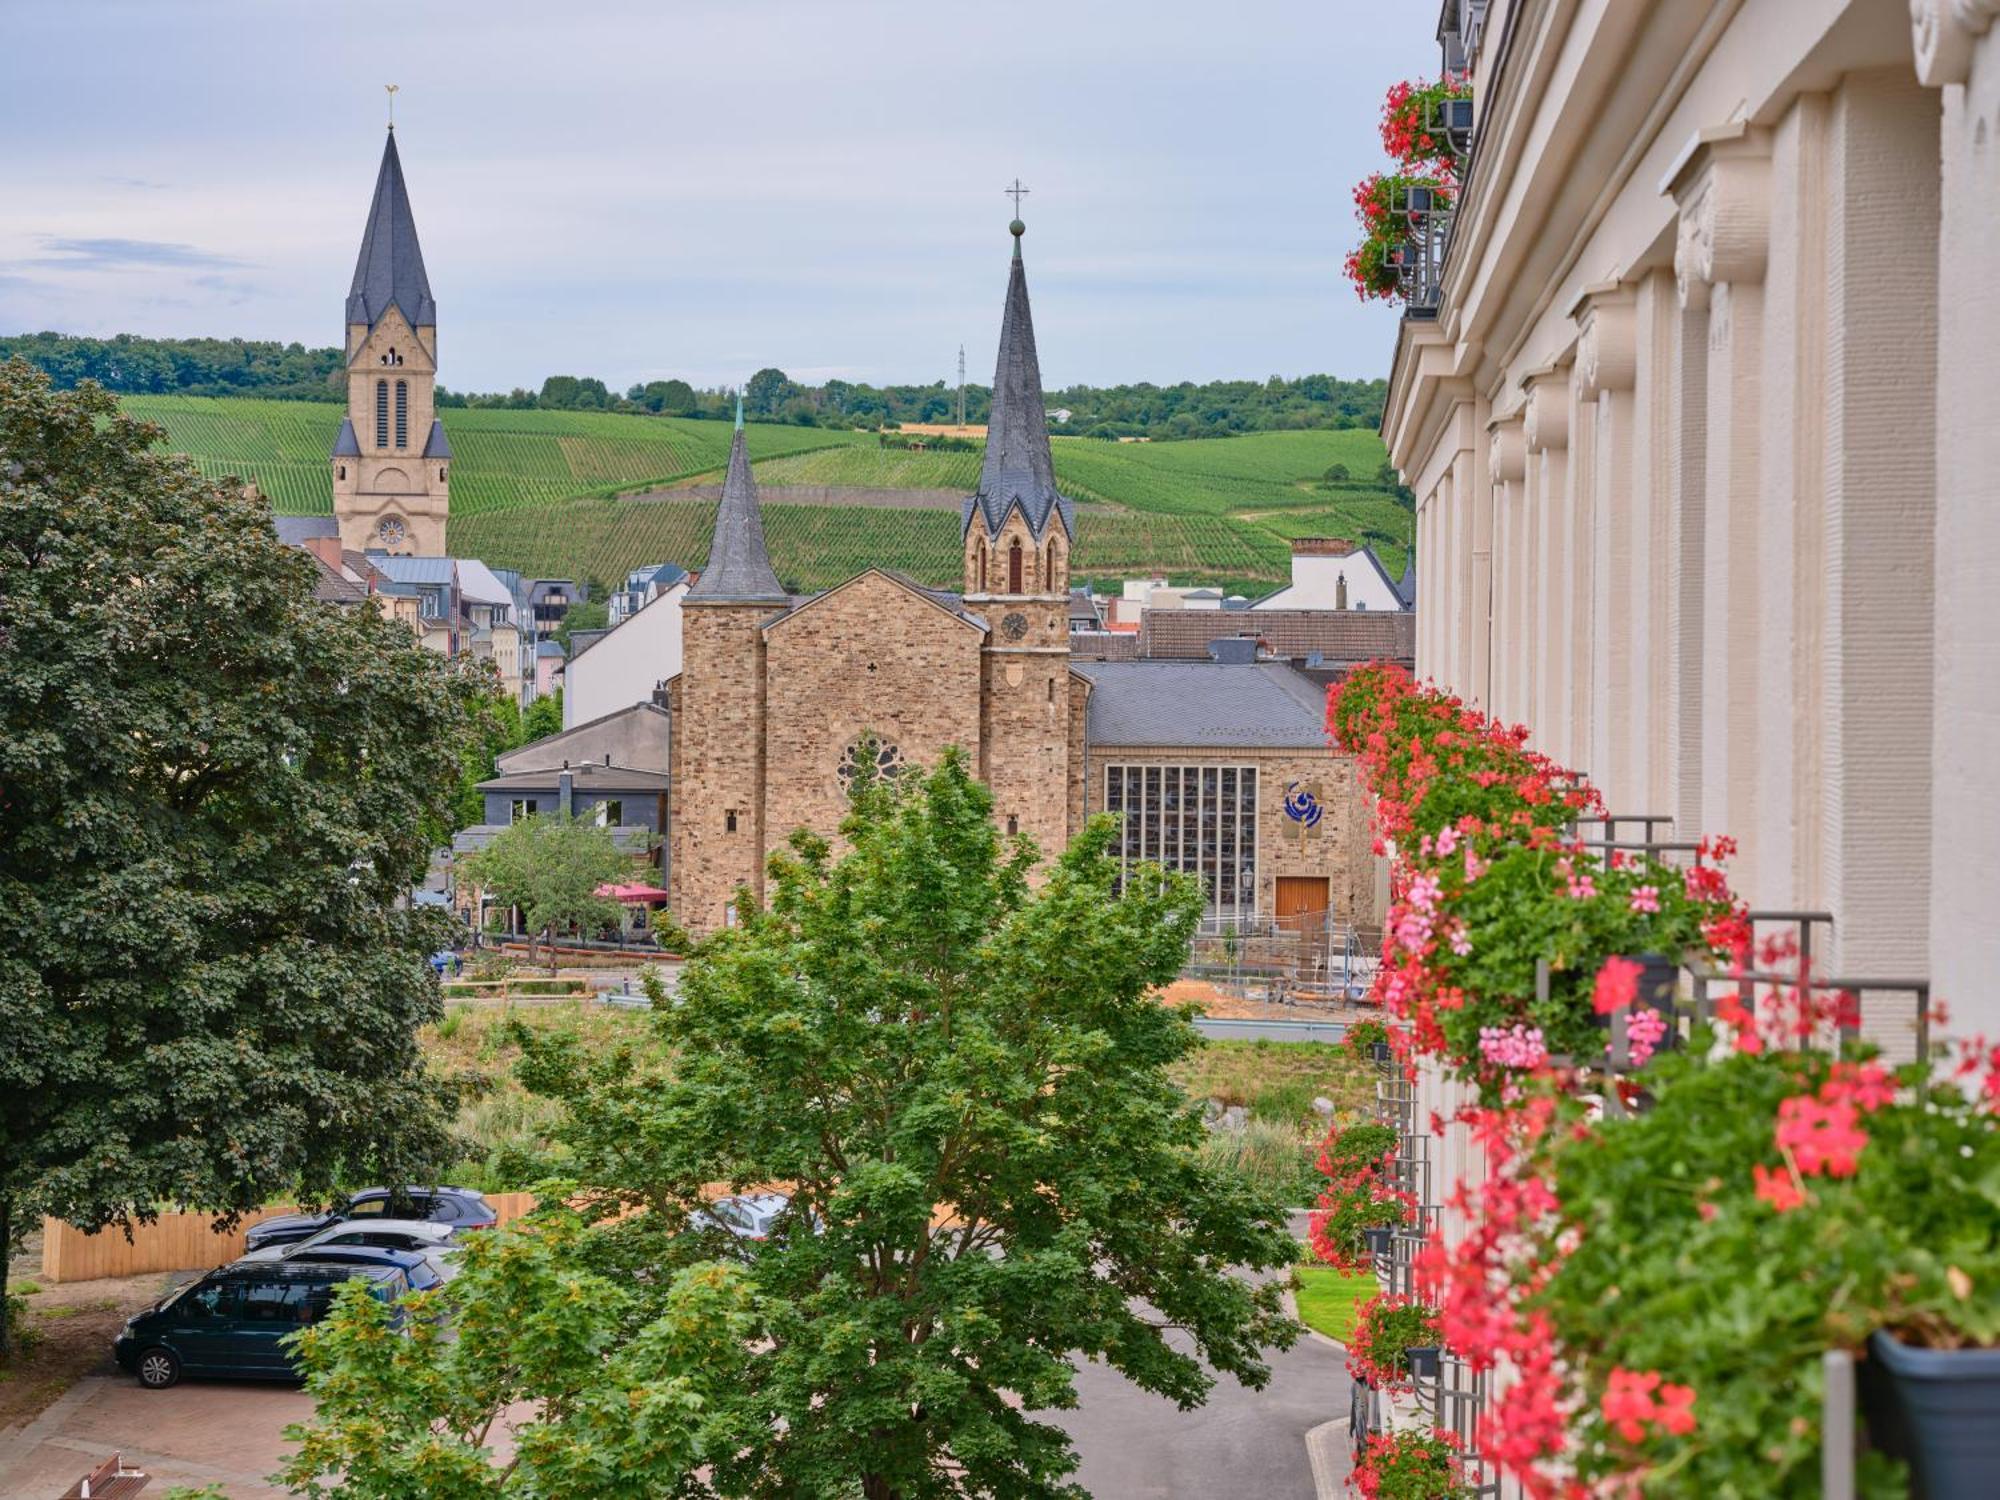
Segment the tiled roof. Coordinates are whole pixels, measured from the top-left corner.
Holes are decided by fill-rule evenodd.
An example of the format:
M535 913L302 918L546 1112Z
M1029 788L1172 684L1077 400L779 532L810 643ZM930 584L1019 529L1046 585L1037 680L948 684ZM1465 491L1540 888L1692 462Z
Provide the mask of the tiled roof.
M315 566L317 574L312 595L317 601L341 604L352 604L367 600L368 592L366 585L348 578L342 571L331 566L316 554L307 552Z
M563 769L524 770L505 774L480 782L481 791L555 790L560 776L569 774L576 791L598 794L614 791L663 791L668 789L671 780L667 774L616 766L607 766L600 762L582 762Z
M1207 656L1209 640L1250 634L1265 642L1273 655L1302 659L1317 652L1326 661L1363 661L1381 658L1401 660L1414 657L1415 614L1401 611L1263 610L1252 612L1148 609L1142 612L1139 655L1148 659L1201 659Z
M1078 662L1073 669L1092 682L1087 711L1087 740L1092 747L1326 748L1324 691L1282 663L1231 664L1175 661Z
M772 568L764 540L758 494L747 456L739 399L737 423L707 563L686 597L689 602L779 603L789 597Z
M302 547L309 539L338 537L339 533L336 519L330 515L274 515L272 519L275 531L280 541L288 545Z
M331 457L359 457L361 452L351 418L343 418L331 450Z
M1072 659L1077 661L1098 660L1123 661L1136 659L1138 644L1137 634L1094 630L1070 634L1069 642Z
M392 129L388 137L346 307L346 322L373 326L392 303L398 307L412 327L436 324L436 305L429 286Z
M440 459L449 460L453 455L441 420L434 418L422 455L425 459Z

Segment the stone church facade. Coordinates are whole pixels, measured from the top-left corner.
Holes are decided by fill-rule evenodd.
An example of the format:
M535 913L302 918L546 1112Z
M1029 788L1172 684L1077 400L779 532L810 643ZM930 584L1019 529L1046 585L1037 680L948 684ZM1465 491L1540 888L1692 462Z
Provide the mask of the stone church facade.
M766 857L799 827L834 836L855 774L931 766L952 745L964 750L993 794L997 826L1031 838L1047 857L1061 850L1089 814L1109 807L1126 814L1125 852L1203 875L1214 919L1248 927L1276 917L1373 925L1380 917L1364 806L1351 764L1331 754L1324 741L1322 688L1275 662L1072 663L1066 617L1076 510L1056 488L1021 248L1022 225L1016 221L986 450L978 488L962 507L962 587L951 593L873 568L818 596L790 595L771 566L739 416L708 565L683 601L683 670L669 681L671 790L665 865L675 916L696 933L731 923L739 886L761 901Z
M434 401L437 366L436 306L427 278L392 127L388 137L345 311L348 409L330 454L336 520L342 550L432 557L445 556L451 453Z

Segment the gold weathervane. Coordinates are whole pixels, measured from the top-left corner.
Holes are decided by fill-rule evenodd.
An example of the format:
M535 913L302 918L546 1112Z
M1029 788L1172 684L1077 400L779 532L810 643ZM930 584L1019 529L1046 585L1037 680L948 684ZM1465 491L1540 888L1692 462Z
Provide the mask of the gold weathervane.
M389 112L388 127L391 132L394 127L393 111L394 103L394 96L398 91L399 85L392 83L384 85L388 98L388 108Z

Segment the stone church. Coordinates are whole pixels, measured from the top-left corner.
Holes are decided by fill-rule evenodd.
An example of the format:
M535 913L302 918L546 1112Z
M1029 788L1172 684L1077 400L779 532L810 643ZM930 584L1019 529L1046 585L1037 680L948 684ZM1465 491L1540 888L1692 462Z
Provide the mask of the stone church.
M345 311L348 408L331 453L335 517L343 550L435 557L445 556L451 450L434 409L437 356L436 305L431 293L391 125Z
M1124 854L1200 873L1208 887L1211 920L1250 929L1278 918L1299 927L1380 920L1365 813L1352 764L1326 749L1323 688L1279 662L1249 660L1071 662L1067 605L1077 509L1056 487L1021 246L1024 226L1016 219L984 460L977 490L962 506L962 586L956 593L928 587L886 569L870 569L823 593L797 597L782 585L771 563L739 419L707 566L683 601L683 670L666 683L672 728L667 883L678 919L698 933L730 922L739 885L761 897L766 856L800 826L833 835L855 776L933 764L948 746L961 747L991 790L1000 828L1031 837L1047 856L1059 851L1092 811L1122 812Z

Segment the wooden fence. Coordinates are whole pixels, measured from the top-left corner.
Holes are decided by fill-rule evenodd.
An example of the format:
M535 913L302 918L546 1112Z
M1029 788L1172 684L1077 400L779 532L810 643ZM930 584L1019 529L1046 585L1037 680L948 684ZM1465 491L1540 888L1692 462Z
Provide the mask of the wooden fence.
M162 1213L151 1224L133 1225L130 1238L117 1226L90 1233L53 1218L43 1220L42 1280L55 1283L193 1269L206 1270L243 1255L248 1228L261 1219L295 1210L288 1205L270 1205L249 1216L233 1231L217 1232L209 1215L194 1213ZM523 1192L485 1194L502 1224L522 1216L535 1206L534 1195Z

